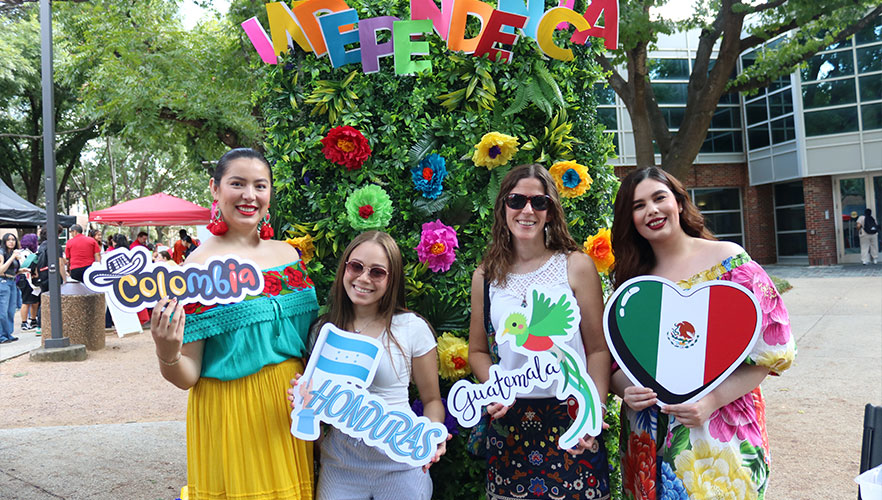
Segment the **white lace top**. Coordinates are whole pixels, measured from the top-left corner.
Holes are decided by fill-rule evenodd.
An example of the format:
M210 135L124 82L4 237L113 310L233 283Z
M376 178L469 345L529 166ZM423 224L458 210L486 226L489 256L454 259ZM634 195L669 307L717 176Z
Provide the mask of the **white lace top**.
M502 323L511 312L521 308L526 308L526 294L532 286L540 286L552 292L556 289L563 289L572 293L572 289L569 284L567 270L567 254L559 253L550 257L544 264L534 271L523 274L508 274L505 286L500 288L495 283L491 283L489 292L490 300L490 318L498 336L504 330ZM527 361L527 357L523 355L512 351L508 342L502 343L497 341L500 366L504 369L508 370L520 367ZM518 397L527 398L548 398L555 397L555 384L545 389L534 389L531 393ZM576 334L567 344L585 360L585 350L581 335Z

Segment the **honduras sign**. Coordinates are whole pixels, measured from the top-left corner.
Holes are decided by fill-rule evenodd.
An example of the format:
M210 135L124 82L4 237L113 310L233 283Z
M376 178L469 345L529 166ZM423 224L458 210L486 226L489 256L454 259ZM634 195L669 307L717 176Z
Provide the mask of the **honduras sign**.
M438 444L446 440L448 432L444 424L434 422L423 416L418 416L409 409L390 408L383 399L371 394L368 390L384 353L384 349L378 340L363 335L346 332L327 322L321 330L313 352L300 383L311 384L312 388L305 399L296 398L292 418L291 434L301 439L316 440L320 436L319 422L325 422L345 433L383 451L393 460L418 467L429 463L434 455Z
M607 343L614 357L633 384L653 389L663 404L674 404L694 402L713 390L744 361L757 339L761 328L761 309L755 296L743 286L727 281L713 281L700 284L685 292L672 282L655 276L643 276L626 281L608 300L604 313L604 329Z

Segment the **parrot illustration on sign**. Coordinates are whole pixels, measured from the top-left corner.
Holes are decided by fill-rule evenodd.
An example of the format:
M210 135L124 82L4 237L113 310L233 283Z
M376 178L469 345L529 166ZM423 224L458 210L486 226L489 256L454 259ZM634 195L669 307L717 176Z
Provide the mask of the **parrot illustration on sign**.
M564 343L579 333L580 316L575 304L575 298L569 293L562 293L556 301L534 287L530 292L532 306L529 317L523 312L514 312L507 315L500 333L496 333L498 343L514 340L515 350L529 356L544 353L551 354L559 364L561 380L557 383L557 397L564 400L569 395L576 396L578 412L573 424L560 439L561 443L569 443L575 441L586 434L595 435L599 434L601 423L600 404L596 387L588 375L581 357L576 354Z

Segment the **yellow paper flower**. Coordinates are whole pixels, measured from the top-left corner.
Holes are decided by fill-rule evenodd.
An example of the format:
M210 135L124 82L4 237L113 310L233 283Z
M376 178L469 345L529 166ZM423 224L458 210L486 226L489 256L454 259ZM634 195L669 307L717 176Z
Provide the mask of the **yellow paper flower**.
M762 352L755 360L756 364L770 369L771 372L779 374L790 368L795 356L795 348L793 343L790 343L784 352L770 350Z
M438 338L437 344L439 359L439 372L442 377L449 380L457 380L462 378L470 373L470 367L468 363L468 345L465 340L450 333L445 333Z
M603 228L593 235L588 237L584 243L583 248L584 252L591 257L599 273L608 273L615 261L611 245L611 233L609 229Z
M495 132L489 132L483 136L479 144L475 145L475 152L473 153L472 160L476 166L484 167L491 169L501 165L507 164L518 150L518 138Z
M302 259L304 264L308 264L314 256L315 249L312 236L307 234L301 237L289 238L285 241L298 250Z
M561 195L567 198L574 198L583 195L590 187L593 181L588 172L588 168L573 161L563 161L555 163L550 169L549 172L554 180L557 188Z
M689 498L702 498L724 500L757 500L756 486L752 483L750 469L741 465L741 461L729 447L715 449L705 440L697 439L690 450L685 450L678 455L675 460L676 474L681 480L686 488Z

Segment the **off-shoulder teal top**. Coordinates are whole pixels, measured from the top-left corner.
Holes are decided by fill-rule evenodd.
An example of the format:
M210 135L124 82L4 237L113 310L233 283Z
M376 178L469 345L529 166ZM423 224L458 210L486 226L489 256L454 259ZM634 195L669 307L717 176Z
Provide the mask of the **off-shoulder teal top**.
M205 340L201 376L226 380L238 379L255 373L265 366L279 363L293 357L304 356L309 327L315 318L318 308L314 286L301 260L289 264L262 270L265 285L263 292L234 304L207 306L192 304L185 307L187 314L183 343Z

